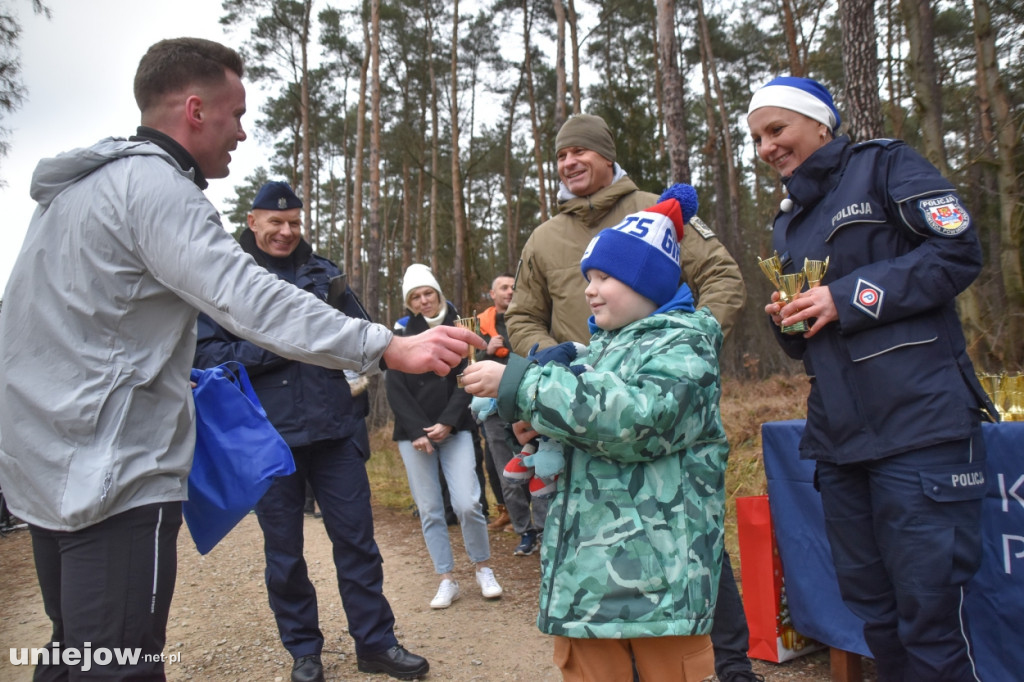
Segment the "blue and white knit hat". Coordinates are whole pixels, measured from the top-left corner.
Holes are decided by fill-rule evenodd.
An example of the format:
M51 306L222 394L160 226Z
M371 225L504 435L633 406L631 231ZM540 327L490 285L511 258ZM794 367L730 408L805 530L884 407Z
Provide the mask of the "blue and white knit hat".
M581 271L586 279L588 270L597 269L619 280L660 307L673 298L679 288L681 272L679 243L682 239L684 226L697 213L698 199L694 188L685 184L677 184L667 189L655 206L628 216L618 225L603 230L591 240L581 260Z
M770 81L755 92L751 99L748 110L748 116L757 109L770 106L792 110L827 126L835 135L841 124L840 116L829 91L819 83L807 78L787 76L781 76Z

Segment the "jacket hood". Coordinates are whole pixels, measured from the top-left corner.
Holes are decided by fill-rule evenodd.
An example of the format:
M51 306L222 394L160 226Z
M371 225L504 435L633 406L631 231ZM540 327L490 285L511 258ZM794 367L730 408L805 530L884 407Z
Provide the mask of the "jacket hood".
M66 188L97 169L109 163L129 156L142 155L162 156L185 176L191 179L192 171L181 171L171 156L149 141L129 141L123 138L108 137L89 147L71 150L50 158L43 159L38 163L33 175L30 187L30 197L45 209Z

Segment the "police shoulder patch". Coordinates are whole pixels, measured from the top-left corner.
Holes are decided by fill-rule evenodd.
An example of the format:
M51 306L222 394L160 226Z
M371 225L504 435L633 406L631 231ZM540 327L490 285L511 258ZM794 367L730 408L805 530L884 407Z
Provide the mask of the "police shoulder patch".
M884 291L878 286L863 279L858 279L852 298L851 304L856 308L876 319L878 319L881 312L884 295Z
M969 213L963 207L957 195L950 193L941 196L919 199L916 204L929 229L934 233L940 236L950 237L958 235L968 229L971 221Z
M698 216L693 216L688 224L691 227L704 239L707 240L715 237L714 233Z

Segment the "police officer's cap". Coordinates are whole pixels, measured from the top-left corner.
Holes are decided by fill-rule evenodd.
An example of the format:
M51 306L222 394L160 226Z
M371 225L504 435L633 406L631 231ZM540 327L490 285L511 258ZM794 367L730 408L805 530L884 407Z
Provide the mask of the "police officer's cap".
M252 205L252 209L273 210L284 210L300 208L304 205L285 181L271 181L263 185L257 193Z

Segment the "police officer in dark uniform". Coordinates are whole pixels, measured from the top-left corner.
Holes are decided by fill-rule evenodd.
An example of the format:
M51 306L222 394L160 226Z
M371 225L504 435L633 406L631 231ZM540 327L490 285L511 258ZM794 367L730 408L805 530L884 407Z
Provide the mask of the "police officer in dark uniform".
M316 596L303 555L303 530L306 482L311 485L332 545L342 603L355 645L358 669L363 672L383 672L401 679L413 679L428 673L428 661L401 648L394 634L394 615L383 593L382 560L374 538L369 484L364 464L370 453L365 417L369 408L365 393L352 390L344 372L288 360L231 334L204 315L199 316L195 366L204 368L235 360L244 365L267 415L293 451L297 472L275 480L255 509L264 535L268 594L283 644L295 660L291 676L292 682L318 682L324 679L320 655L325 641L319 627ZM369 317L345 281L345 277L332 262L315 254L301 235L301 201L285 182L269 182L259 190L248 217L249 229L240 236L240 246L270 272L329 303L351 317ZM352 385L361 386L355 376Z
M985 482L980 420L996 412L975 377L953 301L979 274L983 257L972 219L955 189L931 164L900 140L875 140L853 145L848 137L833 137L841 122L831 96L820 84L805 78L779 77L755 92L747 116L758 155L780 173L788 191L773 225L773 242L787 274L803 270L805 259L829 261L823 281L786 304L775 293L766 308L786 353L802 360L812 383L800 456L815 460L829 541L844 603L865 622L864 632L882 681L975 680L962 604L963 589L981 561L980 514ZM806 333L784 334L781 329L805 320L810 325Z

